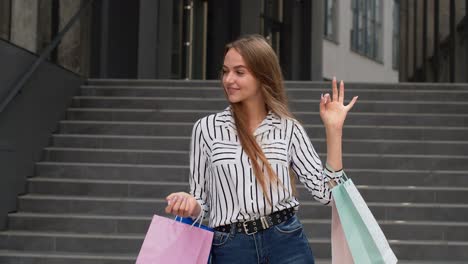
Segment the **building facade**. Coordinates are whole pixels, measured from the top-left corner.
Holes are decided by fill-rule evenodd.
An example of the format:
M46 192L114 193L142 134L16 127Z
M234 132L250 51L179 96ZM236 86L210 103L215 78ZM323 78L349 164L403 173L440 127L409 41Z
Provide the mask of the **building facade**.
M401 55L400 68L400 81L429 82L468 82L468 25L467 12L468 0L449 0L445 1L433 0L416 0L412 1L401 1L400 8L401 12L400 35L401 39L400 44Z
M466 81L467 51L466 0L447 1L429 0L402 1L366 0L234 0L94 0L86 12L67 34L58 49L53 52L50 59L86 77L97 78L184 79L218 79L225 44L244 34L260 34L266 37L279 56L285 79L290 80L319 80L330 79L334 76L349 81L384 82L411 81ZM88 0L5 0L0 2L0 37L38 54L49 44L71 18ZM437 22L439 27L432 26Z
M335 76L340 79L349 81L368 82L398 82L398 68L394 63L398 56L398 40L394 40L395 32L398 28L398 3L394 1L372 0L357 0L349 1L325 0L323 54L323 77L328 80Z

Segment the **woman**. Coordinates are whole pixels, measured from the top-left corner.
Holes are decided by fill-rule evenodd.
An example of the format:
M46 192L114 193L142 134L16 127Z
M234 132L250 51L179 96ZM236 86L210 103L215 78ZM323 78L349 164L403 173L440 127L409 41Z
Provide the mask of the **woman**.
M209 226L215 229L212 250L212 263L314 263L313 255L301 224L295 214L299 206L291 176L295 174L298 178L319 202L327 205L332 197L327 182L331 179L338 179L342 172L342 131L346 114L356 102L357 96L345 107L344 103L344 85L342 81L338 92L336 78L332 83L332 97L326 93L320 100L320 114L326 130L327 154L327 163L332 169L323 168L320 160L302 126L289 111L280 67L275 53L262 36L253 35L240 38L226 46L222 75L222 83L230 106L222 112L204 117L195 123L192 136L190 160L190 193L179 192L168 195L166 212L186 217L209 216Z

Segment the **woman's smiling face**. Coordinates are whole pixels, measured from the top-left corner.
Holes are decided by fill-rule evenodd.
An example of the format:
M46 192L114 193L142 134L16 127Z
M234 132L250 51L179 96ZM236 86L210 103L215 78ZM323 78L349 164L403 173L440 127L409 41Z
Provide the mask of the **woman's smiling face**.
M230 103L237 103L251 101L262 100L262 96L258 81L257 80L250 71L240 53L232 47L226 54L224 59L222 80L226 95Z

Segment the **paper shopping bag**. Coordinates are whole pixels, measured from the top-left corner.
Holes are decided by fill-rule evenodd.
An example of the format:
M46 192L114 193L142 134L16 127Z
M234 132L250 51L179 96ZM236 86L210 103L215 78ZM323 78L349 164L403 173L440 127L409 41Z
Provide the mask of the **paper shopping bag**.
M158 264L162 263L173 264L206 264L208 260L213 238L213 232L194 226L156 215L154 215L144 240L136 262L136 264Z
M345 234L346 240L355 263L364 264L393 264L397 263L397 259L391 248L385 236L373 215L351 179L346 178L343 183L339 184L332 189L332 194L336 207L341 225Z

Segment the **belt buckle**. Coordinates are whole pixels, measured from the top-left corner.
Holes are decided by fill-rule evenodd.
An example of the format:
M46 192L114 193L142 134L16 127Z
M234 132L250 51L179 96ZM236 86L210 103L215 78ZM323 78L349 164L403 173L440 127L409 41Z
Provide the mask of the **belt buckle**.
M249 232L248 233L247 223L250 221L247 221L243 222L243 224L244 230L247 235L252 235L258 232L259 231Z

